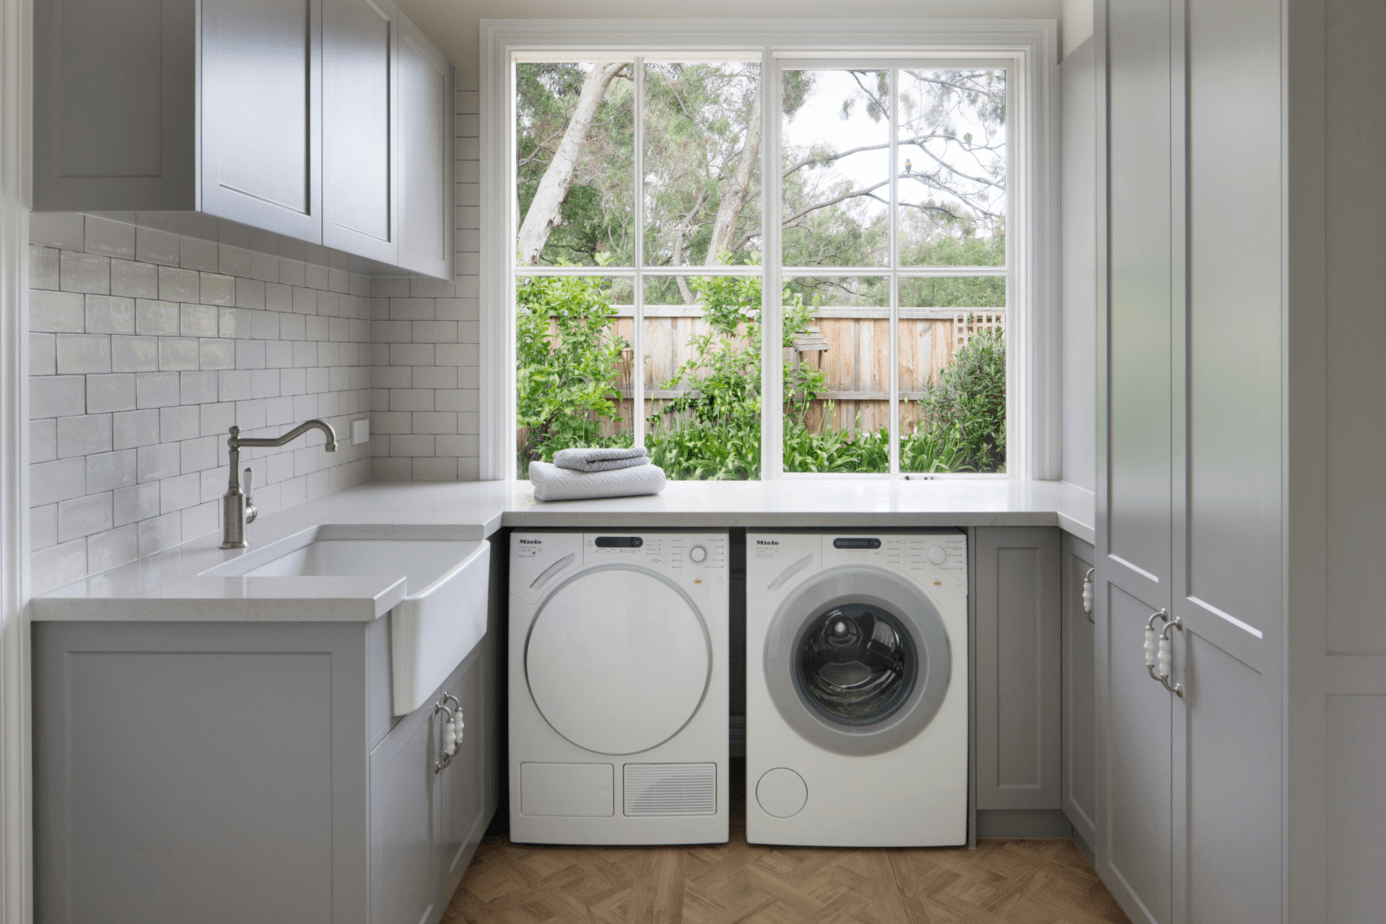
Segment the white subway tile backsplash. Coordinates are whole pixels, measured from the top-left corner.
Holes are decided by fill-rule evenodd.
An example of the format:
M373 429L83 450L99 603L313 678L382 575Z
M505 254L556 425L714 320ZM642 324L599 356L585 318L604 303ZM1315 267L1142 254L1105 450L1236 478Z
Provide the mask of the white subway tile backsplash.
M215 306L187 304L182 304L180 308L180 319L179 332L182 337L214 337L218 335L219 324L218 311Z
M179 332L180 312L178 303L148 299L138 299L136 303L136 333L149 336L164 335L176 336Z
M160 490L158 481L114 490L114 522L117 527L148 519L159 515L159 506Z
M183 237L180 242L180 267L188 269L216 272L219 268L218 244L213 241L201 240L189 237Z
M88 413L105 413L117 411L133 410L137 407L136 394L136 376L132 374L94 374L86 376L86 404Z
M30 507L36 507L84 496L86 492L85 477L86 459L76 458L30 465Z
M205 371L193 372L180 372L180 402L185 405L210 403L218 400L218 373L214 371Z
M88 456L86 470L86 490L88 494L99 493L135 485L137 480L137 451L133 449L120 450Z
M105 335L69 334L58 334L57 339L57 371L59 375L82 375L90 373L111 373L111 348L110 337Z
M112 498L111 493L100 493L58 503L58 539L60 543L113 529Z
M136 254L136 235L134 226L102 217L87 215L85 219L85 249L90 253L104 255L110 257L134 258Z
M60 253L60 288L66 292L110 294L110 257L64 250Z
M138 548L140 556L145 556L182 543L181 524L181 515L174 513L141 521L138 525Z
M30 287L36 289L55 290L59 288L59 250L54 248L30 245Z
M30 558L30 568L32 589L36 593L41 593L87 576L87 540L77 539L72 541L33 553Z
M135 334L135 304L132 298L92 294L85 296L85 329L88 334Z
M110 452L112 448L112 422L110 414L64 417L57 419L57 446L59 459Z
M129 525L101 534L91 536L87 542L87 567L90 573L98 573L131 561L138 557L138 526Z
M184 338L164 337L159 339L159 362L161 371L195 370L200 368L198 341Z
M55 375L57 370L56 361L56 342L55 335L42 333L30 333L29 338L29 357L30 375L34 376L49 375Z
M113 445L116 450L131 449L159 442L160 411L155 409L124 412L113 414Z
M44 418L79 415L86 412L86 379L82 376L44 376L31 378L30 387L30 418Z
M45 549L57 544L57 504L52 504L30 510L30 542L31 552Z
M197 303L200 299L200 277L198 271L166 266L161 266L159 270L159 298L164 301Z
M137 375L137 402L139 408L154 408L179 404L179 375L174 372L153 372Z
M29 463L51 461L57 458L56 418L30 420Z
M178 442L200 436L201 408L196 405L164 407L160 412L160 442L165 444Z
M66 292L30 290L30 329L34 331L81 332L85 327L85 300L82 294Z
M141 447L137 450L137 478L140 483L155 481L181 474L181 449L179 443L161 443L149 446Z
M111 263L111 294L117 296L152 299L158 299L158 277L157 266L129 260L113 259Z

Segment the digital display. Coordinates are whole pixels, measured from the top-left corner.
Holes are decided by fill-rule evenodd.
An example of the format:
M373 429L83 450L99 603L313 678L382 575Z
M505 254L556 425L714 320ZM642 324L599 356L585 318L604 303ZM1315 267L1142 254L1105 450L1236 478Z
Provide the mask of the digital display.
M850 537L848 538L835 538L833 542L834 548L841 549L879 549L882 541L876 538Z
M601 536L596 539L595 543L598 548L639 548L643 546L643 539L639 537L625 536Z

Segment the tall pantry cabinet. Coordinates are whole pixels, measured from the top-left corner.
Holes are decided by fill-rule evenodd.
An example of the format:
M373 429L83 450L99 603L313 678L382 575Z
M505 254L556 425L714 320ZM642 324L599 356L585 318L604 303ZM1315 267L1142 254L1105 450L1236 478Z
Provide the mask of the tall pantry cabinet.
M1386 894L1379 866L1386 849L1386 629L1379 613L1386 585L1382 458L1386 445L1385 197L1382 151L1386 146L1385 8L1373 0L1099 0L1096 9L1099 133L1099 333L1097 543L1098 871L1134 922L1362 922L1378 920ZM1170 676L1159 678L1159 638L1168 640ZM1146 630L1156 634L1155 667L1147 667Z

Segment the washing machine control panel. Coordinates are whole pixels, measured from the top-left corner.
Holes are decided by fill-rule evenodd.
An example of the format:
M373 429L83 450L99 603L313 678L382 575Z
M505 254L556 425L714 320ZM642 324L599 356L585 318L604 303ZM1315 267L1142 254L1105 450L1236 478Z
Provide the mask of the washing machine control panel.
M869 562L904 572L931 592L941 603L966 593L967 573L965 536L961 533L941 532L916 534L860 534L828 535L823 537L823 567L840 564Z

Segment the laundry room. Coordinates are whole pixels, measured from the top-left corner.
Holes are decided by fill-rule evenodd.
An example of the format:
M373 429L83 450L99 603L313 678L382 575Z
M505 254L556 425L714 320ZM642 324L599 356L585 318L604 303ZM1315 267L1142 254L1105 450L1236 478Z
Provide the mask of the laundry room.
M1312 924L1377 922L1386 899L1386 691L1380 583L1386 322L1379 305L1386 205L1386 13L1375 0L770 0L755 4L525 0L0 0L0 923L796 921Z

